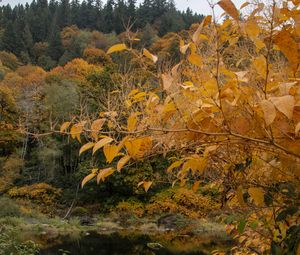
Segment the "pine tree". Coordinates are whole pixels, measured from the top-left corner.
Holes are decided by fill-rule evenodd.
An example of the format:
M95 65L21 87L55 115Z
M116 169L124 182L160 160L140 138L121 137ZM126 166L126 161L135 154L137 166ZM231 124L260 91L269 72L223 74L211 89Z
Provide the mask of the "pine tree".
M15 30L15 27L12 21L9 21L7 25L2 37L1 49L6 51L11 52L17 55L22 51L22 47L20 47L19 42L20 42L20 38L17 34Z
M59 27L58 26L55 19L52 25L51 32L49 39L48 55L54 60L58 61L61 56L62 56L63 52L63 46L61 40Z
M103 32L108 33L112 32L114 29L114 23L113 19L114 13L114 0L108 0L104 7L103 12L103 22L104 20Z
M61 2L58 9L57 18L57 24L59 28L63 28L69 25L70 25L71 19L71 9L70 5L69 0L61 0Z

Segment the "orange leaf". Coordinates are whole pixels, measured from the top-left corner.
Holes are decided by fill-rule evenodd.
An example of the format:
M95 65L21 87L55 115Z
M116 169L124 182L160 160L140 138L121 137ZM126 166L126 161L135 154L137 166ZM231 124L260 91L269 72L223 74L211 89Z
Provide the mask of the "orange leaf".
M195 193L198 189L200 184L200 181L197 181L193 184L192 189Z

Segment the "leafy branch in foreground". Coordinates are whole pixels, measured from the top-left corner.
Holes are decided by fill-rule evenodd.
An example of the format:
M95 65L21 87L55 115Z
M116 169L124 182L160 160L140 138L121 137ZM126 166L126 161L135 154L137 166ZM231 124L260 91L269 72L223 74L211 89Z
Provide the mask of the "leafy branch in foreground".
M253 10L243 18L230 0L222 0L218 4L231 16L219 24L210 16L206 17L190 35L190 39L182 38L180 44L181 60L173 67L161 74L157 72L159 84L151 89L133 89L130 93L121 95L118 101L124 101L124 106L120 112L113 109L121 109L116 105L111 107L111 111L100 113L101 118L90 124L82 119L78 122L69 122L62 125L61 132L68 132L81 143L81 136L85 136L85 142L80 151L80 154L92 149L95 156L102 150L108 165L96 168L82 181L82 186L95 177L99 183L120 170L130 161L141 160L150 155L160 154L166 157L170 151L177 151L182 156L170 158L171 164L167 171L174 179L173 185L192 186L192 190L197 190L201 180L205 179L217 183L223 194L222 205L241 212L241 219L229 221L228 231L236 235L242 246L235 248L235 254L267 254L271 249L273 254L296 254L299 250L299 226L297 218L299 214L300 146L299 132L300 128L300 46L299 1L282 1L281 6L274 1L272 5L266 6L262 3L247 5ZM155 65L159 62L156 56L147 50L141 52L122 43L109 49L108 53L115 54L126 51L141 61L145 57ZM149 180L141 180L140 184L147 192L153 183Z

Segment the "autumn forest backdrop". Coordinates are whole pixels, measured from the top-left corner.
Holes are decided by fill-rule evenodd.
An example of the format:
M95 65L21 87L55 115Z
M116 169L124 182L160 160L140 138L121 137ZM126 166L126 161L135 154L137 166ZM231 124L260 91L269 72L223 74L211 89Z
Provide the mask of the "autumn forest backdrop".
M300 254L299 197L300 161L300 23L299 0L273 1L251 1L236 7L231 0L211 1L212 15L204 16L191 10L179 11L172 0L144 0L140 5L134 0L113 0L59 1L36 0L29 4L12 7L8 5L0 7L0 207L6 209L0 210L0 254L41 254L50 242L40 239L41 233L55 233L56 241L59 235L84 232L87 224L99 232L109 229L117 232L135 226L134 232L151 233L159 237L135 254L149 254L153 250L173 247L172 253L204 254ZM33 228L39 226L26 240L15 233ZM224 10L224 15L217 21L214 10L217 5Z

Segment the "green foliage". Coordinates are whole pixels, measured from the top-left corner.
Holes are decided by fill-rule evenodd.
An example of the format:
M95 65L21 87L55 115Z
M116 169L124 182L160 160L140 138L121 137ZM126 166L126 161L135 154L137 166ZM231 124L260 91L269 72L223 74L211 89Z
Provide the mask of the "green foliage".
M12 200L7 197L0 197L0 209L1 207L0 214L0 218L5 217L17 217L21 215L21 213L18 205Z
M75 207L72 211L71 215L74 216L84 216L88 214L88 210L86 208L82 207Z
M39 254L39 249L38 245L33 242L34 241L20 242L16 237L17 234L18 236L17 230L14 229L9 226L4 225L0 223L0 255L9 255L7 254L14 255L35 255Z
M19 155L13 154L6 158L0 158L0 193L7 191L10 187L12 187L16 179L20 178L20 173L23 166L24 166L24 161L18 156Z

